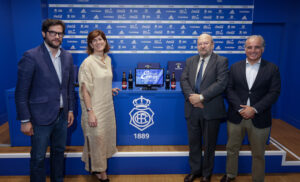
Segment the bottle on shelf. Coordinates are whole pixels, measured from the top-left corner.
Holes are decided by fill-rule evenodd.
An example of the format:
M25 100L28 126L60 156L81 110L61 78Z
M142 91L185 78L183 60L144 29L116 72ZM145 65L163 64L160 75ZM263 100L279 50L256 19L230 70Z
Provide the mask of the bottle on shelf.
M174 90L176 89L176 85L175 72L172 73L171 85L171 89Z
M166 82L165 89L170 89L170 75L168 70L167 69L165 84Z
M129 89L133 89L133 78L131 70L130 71L128 77L128 87Z
M123 72L122 81L122 90L126 90L127 88L127 81L125 72Z

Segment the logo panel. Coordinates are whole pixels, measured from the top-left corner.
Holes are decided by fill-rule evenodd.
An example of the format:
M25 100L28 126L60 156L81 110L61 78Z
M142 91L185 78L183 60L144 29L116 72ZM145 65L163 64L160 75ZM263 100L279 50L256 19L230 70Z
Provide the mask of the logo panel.
M133 105L135 106L129 113L131 119L130 120L130 125L131 125L141 131L143 131L154 124L153 118L154 114L154 113L150 107L149 106L151 103L152 102L148 99L142 96L138 98L133 100Z

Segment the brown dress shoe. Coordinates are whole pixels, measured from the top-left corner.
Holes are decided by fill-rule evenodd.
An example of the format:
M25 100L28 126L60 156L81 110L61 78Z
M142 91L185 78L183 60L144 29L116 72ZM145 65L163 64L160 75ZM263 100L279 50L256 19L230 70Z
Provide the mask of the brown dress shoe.
M190 174L189 173L186 177L185 175L184 182L193 182L196 178L200 177L200 175Z
M231 178L229 177L225 174L220 181L221 182L230 182L235 180L235 178Z
M202 177L201 182L210 182L211 178L211 176L206 176L208 177Z

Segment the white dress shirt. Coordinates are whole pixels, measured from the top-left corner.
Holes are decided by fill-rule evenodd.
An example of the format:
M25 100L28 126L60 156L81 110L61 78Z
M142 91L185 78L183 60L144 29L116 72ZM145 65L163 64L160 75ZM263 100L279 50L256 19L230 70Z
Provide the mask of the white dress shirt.
M211 56L210 54L208 57L204 58L204 63L202 71L202 77L204 73L209 60ZM201 61L203 58L204 57L200 57L197 68L197 71L195 77L195 84L197 80L197 76L201 65Z
M257 74L258 73L261 61L261 59L256 63L252 65L249 62L247 58L246 60L246 77L249 90L251 90L251 89L256 78ZM248 106L250 106L250 98L248 98L247 103Z
M61 59L60 57L61 51L59 48L57 54L54 56L53 56L51 51L47 44L44 42L45 45L47 49L53 64L59 79L60 85L62 81L62 76L61 63ZM63 108L63 101L62 94L60 94L60 108Z

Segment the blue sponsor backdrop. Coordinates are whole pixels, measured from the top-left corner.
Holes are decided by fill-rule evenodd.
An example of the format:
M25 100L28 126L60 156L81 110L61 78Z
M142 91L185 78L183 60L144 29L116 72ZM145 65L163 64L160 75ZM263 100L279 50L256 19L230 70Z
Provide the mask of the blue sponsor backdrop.
M213 35L215 42L215 53L224 54L228 57L241 57L246 37L251 35L254 9L253 0L240 2L227 0L199 1L152 1L150 4L144 1L128 1L113 0L108 2L96 1L83 1L75 0L71 1L59 0L49 0L46 9L49 18L62 19L66 24L66 35L64 38L63 47L73 53L76 65L80 65L86 56L86 39L89 32L95 29L100 29L104 31L108 39L111 49L110 54L113 60L114 76L114 81L121 81L122 71L127 73L135 68L138 62L159 62L162 68L167 68L168 61L184 61L189 57L197 53L197 37L202 33L207 33Z

